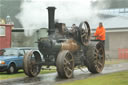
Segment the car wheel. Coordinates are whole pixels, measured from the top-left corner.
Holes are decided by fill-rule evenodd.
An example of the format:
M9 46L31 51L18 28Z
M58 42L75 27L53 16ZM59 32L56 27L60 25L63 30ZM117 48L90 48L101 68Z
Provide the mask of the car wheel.
M16 72L16 66L13 64L11 64L8 69L7 72L7 73L12 74Z

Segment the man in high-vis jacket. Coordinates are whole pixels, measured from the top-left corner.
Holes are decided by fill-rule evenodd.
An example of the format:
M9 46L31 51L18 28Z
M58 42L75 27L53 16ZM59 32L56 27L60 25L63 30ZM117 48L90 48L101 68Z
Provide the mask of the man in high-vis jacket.
M104 46L105 44L105 28L103 26L102 22L100 22L98 27L97 28L95 34L94 32L94 36L96 36L96 39L101 41L99 42L102 42Z

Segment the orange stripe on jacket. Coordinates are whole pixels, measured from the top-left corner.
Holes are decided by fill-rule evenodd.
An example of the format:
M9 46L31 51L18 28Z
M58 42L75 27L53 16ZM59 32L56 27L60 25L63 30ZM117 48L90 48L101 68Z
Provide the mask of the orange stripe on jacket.
M96 32L95 31L94 36L100 36L95 39L101 40L105 40L105 29L102 25L102 27L97 27Z

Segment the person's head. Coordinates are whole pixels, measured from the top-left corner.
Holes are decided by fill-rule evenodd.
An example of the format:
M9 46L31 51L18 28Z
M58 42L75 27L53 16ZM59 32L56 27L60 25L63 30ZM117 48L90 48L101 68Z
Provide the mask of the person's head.
M77 28L76 24L72 24L72 27L70 28L74 29L76 26Z
M71 26L75 27L77 25L74 24Z
M0 55L3 55L5 51L6 50L2 49L0 51Z
M99 24L99 27L102 27L103 25L101 21Z

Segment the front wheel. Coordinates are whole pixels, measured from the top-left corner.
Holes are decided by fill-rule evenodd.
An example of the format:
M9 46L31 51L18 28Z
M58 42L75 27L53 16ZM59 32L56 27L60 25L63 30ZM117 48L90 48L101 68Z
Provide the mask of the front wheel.
M73 76L74 66L74 59L72 55L69 51L65 50L66 51L62 51L58 54L56 62L57 69L58 75L62 78L71 78Z
M26 75L30 77L34 77L38 75L40 73L41 67L41 63L40 65L41 61L41 57L40 54L36 51L31 51L27 53L24 55L23 65L24 67L24 71Z

